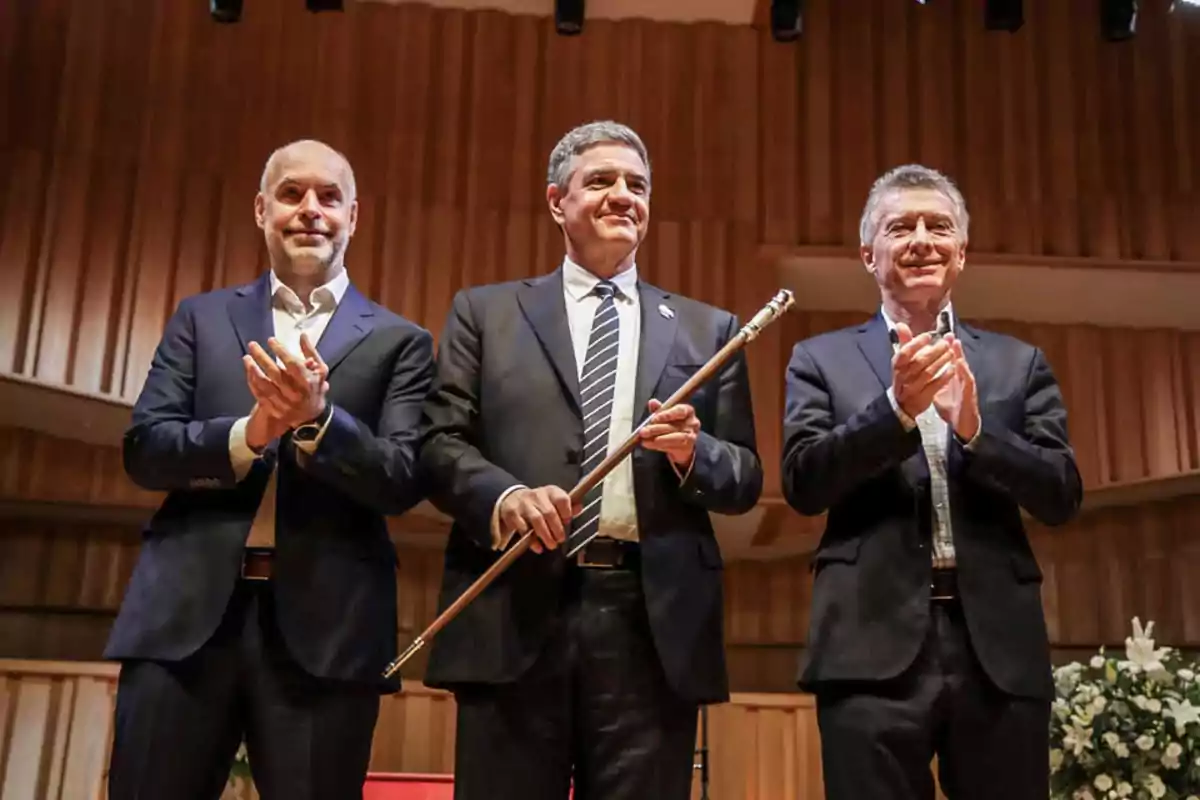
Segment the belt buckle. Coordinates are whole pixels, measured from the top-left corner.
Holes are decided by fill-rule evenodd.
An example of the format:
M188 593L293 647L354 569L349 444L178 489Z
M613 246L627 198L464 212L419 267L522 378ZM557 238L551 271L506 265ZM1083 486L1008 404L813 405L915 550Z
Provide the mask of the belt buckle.
M580 550L576 558L576 562L579 567L594 569L612 569L620 566L624 555L617 548L614 558L606 561L592 561L588 559L588 551L598 544L598 539L594 539ZM600 542L595 551L599 553L606 549L606 545L616 548L616 541L606 540Z
M270 577L262 575L255 575L247 574L247 561L250 557L260 555L269 557L269 554L256 551L246 548L243 552L240 571L241 575L241 579L252 581L268 581Z
M934 574L931 578L930 583L931 594L930 601L954 601L958 598L957 575L952 576L954 577L953 590L948 594L937 594L933 593L939 588L939 583L943 588L947 583L944 581L937 581L936 576L939 571L945 574L954 572L956 565L951 561L935 565L934 570Z

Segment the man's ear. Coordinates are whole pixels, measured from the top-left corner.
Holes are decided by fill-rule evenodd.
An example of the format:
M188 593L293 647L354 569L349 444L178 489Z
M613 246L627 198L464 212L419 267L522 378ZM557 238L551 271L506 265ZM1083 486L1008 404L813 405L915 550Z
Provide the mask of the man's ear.
M873 248L865 244L860 245L860 257L865 267L868 272L874 274L875 270L875 265Z
M348 236L352 237L355 232L358 218L359 206L357 199L355 199L352 203L349 211L347 228Z
M546 190L546 200L552 217L557 224L562 225L565 220L565 214L562 209L562 205L563 194L557 185L553 184L548 184Z
M256 225L261 229L265 229L266 225L265 214L265 196L260 192L256 194L254 202L254 210Z

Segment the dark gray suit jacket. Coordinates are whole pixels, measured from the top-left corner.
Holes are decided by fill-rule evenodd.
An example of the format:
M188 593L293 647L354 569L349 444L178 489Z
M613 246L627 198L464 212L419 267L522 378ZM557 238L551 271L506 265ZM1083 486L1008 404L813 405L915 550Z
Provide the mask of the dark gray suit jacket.
M583 431L576 367L559 270L542 277L463 290L455 298L440 344L435 384L424 413L421 462L433 503L456 519L447 544L440 606L444 609L498 558L490 543L490 517L498 497L514 484L559 486L568 491L580 480ZM708 513L741 514L757 504L762 482L745 360L740 352L690 399L702 424L694 468L683 484L664 455L638 447L632 455L644 585L651 631L668 680L680 695L698 702L723 701L728 695L722 631L722 559ZM434 641L425 683L437 687L514 681L533 663L557 613L566 563L560 550L547 554L526 553L472 603ZM736 319L729 313L640 282L641 334L634 423L643 420L650 397L665 400L739 331ZM670 319L657 312L662 303L676 312Z
M432 337L428 332L374 303L350 286L316 346L328 365L333 417L317 450L301 464L288 436L268 456L278 462L276 561L273 581L278 621L290 653L313 675L398 688L398 680L381 683L381 673L397 652L395 556L384 515L402 513L421 500L416 471L419 412L433 375ZM239 483L228 455L230 427L253 407L241 360L250 340L264 344L273 331L268 273L254 283L186 298L168 322L124 440L125 469L138 486L169 493L144 532L140 554L108 642L106 658L182 660L206 642L218 626L239 575L243 547L270 473L267 459L260 460Z
M898 675L915 660L925 636L929 619L931 510L930 476L918 428L906 432L885 393L891 382L892 346L881 314L863 325L824 334L796 344L788 368L782 468L783 491L791 506L805 515L828 511L827 526L814 559L815 574L808 641L800 667L799 686L812 692L837 682L881 680ZM963 608L974 649L986 672L1001 689L1012 694L1047 699L1053 696L1047 636L1040 596L1041 574L1024 530L1020 508L1049 526L1064 523L1075 515L1081 504L1081 481L1067 434L1067 415L1057 383L1041 350L1010 337L983 331L956 321L955 328L976 381L983 426L970 452L952 435L947 454L951 514Z

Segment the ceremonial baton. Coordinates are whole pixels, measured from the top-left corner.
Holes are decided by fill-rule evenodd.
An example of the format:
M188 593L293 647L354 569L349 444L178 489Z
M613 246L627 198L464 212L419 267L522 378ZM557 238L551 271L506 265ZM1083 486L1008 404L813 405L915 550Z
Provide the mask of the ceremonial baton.
M780 290L739 332L679 389L664 401L659 411L664 411L683 402L708 380L739 350L759 335L765 327L775 321L794 306L794 295L788 290ZM389 678L409 660L530 547L536 534L531 528L510 547L459 597L444 610L385 670L383 678ZM610 452L602 462L585 476L569 493L572 505L581 501L589 491L601 482L637 446L641 428L650 421L649 416L618 448ZM565 554L569 558L594 537L596 533L577 543L572 551Z

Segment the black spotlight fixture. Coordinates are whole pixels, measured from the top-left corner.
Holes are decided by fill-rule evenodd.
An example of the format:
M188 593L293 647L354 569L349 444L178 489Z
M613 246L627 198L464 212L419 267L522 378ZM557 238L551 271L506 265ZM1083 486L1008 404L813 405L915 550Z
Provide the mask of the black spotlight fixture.
M985 29L993 31L1000 31L1015 32L1023 26L1023 0L985 0Z
M306 0L306 7L308 11L314 13L326 11L343 11L343 5L342 0Z
M802 32L803 0L772 0L770 8L770 23L772 35L775 40L781 42L789 42L797 40Z
M555 0L555 27L558 34L566 36L582 34L585 15L585 0Z
M239 21L241 15L243 3L242 0L210 0L210 12L212 17L216 22L223 23L234 23Z
M1111 42L1123 41L1133 37L1136 30L1137 4L1136 0L1100 0L1100 11L1101 33L1105 40Z

